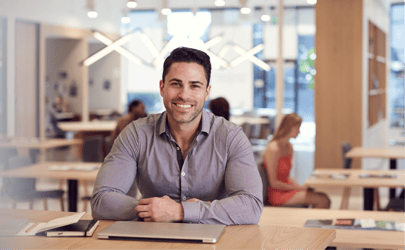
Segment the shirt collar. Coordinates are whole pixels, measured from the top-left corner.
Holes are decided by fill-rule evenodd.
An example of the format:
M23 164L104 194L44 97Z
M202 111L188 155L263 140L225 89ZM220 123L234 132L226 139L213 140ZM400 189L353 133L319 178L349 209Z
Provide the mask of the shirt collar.
M204 108L202 111L202 122L200 122L200 124L198 128L198 130L207 134L209 134L210 130L210 119L209 114ZM161 135L164 133L170 135L166 120L167 120L167 113L166 111L162 113L161 118L160 118L158 123L159 135Z

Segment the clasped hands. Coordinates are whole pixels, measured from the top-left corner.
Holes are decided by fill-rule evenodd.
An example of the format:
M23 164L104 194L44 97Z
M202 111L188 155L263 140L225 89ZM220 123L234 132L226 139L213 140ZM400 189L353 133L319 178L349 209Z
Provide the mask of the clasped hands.
M164 195L166 196L161 197L157 197L141 199L138 203L138 205L134 208L140 218L143 218L145 222L171 222L182 221L184 217L184 212L182 204L177 202L173 200L168 196ZM194 198L191 199L185 201L188 202L197 202L201 200Z

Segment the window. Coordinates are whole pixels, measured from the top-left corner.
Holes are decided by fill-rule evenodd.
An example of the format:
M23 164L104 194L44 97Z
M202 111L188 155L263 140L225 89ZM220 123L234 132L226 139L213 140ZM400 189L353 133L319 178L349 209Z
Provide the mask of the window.
M296 31L297 45L297 49L296 58L289 58L284 61L284 105L283 112L288 113L295 112L301 116L305 122L314 122L314 105L313 88L311 83L312 75L300 71L300 60L306 60L309 55L309 51L314 48L314 24L315 26L314 17L315 13L313 8L302 8L299 7L291 9L286 9L285 19L287 19L284 25L294 26ZM272 115L276 114L275 100L277 99L275 89L277 68L276 63L276 59L265 60L272 66L270 70L266 72L254 65L254 107L257 109L269 109L268 113ZM263 43L263 23L258 23L254 25L254 46ZM284 37L284 46L291 47L290 42ZM255 56L262 58L262 51Z
M395 4L391 6L390 20L391 18L390 27L390 41L391 63L389 95L390 95L390 127L404 127L404 58L404 42L405 38L404 29L404 4Z

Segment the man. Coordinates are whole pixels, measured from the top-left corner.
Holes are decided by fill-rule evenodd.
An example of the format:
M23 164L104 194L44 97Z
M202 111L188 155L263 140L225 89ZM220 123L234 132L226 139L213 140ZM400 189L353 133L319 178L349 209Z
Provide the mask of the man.
M202 51L182 47L174 50L164 62L163 76L160 82L160 91L166 110L161 114L153 114L129 124L116 139L111 152L106 159L98 174L91 202L92 206L92 215L95 219L132 220L138 217L144 221L173 222L180 221L184 222L232 225L237 224L255 224L259 221L263 207L262 182L255 163L250 143L239 126L217 117L203 109L204 103L208 98L211 86L209 86L211 67L209 56ZM137 185L144 199L138 200L134 199Z
M137 100L133 100L128 106L128 114L124 116L119 118L117 122L117 125L114 131L112 131L111 136L111 143L113 143L116 138L122 131L125 127L133 121L138 120L136 119L142 118L147 116L145 109L145 106L141 101Z

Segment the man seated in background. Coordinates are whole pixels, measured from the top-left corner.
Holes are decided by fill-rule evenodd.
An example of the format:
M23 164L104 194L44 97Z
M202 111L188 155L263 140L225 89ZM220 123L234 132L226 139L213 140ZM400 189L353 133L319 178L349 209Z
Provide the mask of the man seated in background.
M263 207L262 183L249 141L240 127L213 114L203 109L211 88L209 84L211 71L210 57L205 53L195 49L181 47L174 50L164 62L163 75L160 85L160 91L166 110L160 114L152 114L129 124L116 139L110 153L106 158L98 174L91 201L92 215L95 219L128 220L139 218L149 222L188 222L232 225L237 224L258 224ZM140 200L135 199L136 185L144 198Z
M138 118L142 118L147 116L145 109L145 106L141 101L137 100L133 100L128 106L128 114L119 118L118 117L116 129L112 131L111 136L111 140L110 138L111 143L114 143L114 141L124 128L133 121L137 120Z
M218 97L218 98L211 100L209 104L209 108L214 115L222 117L229 121L230 117L230 109L228 101L224 98L222 97Z

